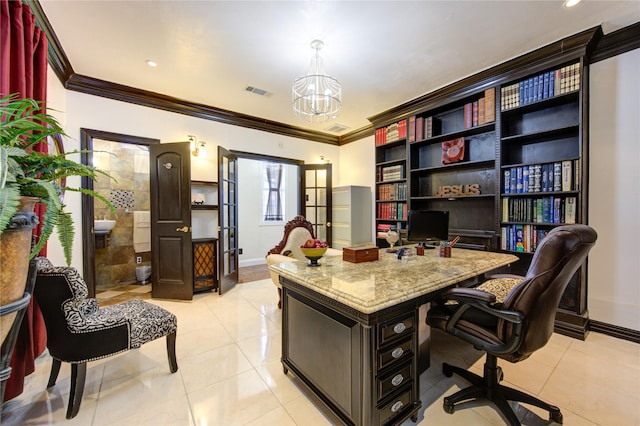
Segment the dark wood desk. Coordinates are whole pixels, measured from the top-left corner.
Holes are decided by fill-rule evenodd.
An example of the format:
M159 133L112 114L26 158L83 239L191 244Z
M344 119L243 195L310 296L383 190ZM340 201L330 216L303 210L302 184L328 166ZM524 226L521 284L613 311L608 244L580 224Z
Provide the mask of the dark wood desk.
M292 371L336 419L347 425L375 425L398 424L409 418L416 420L421 406L419 387L419 330L425 327L419 310L444 289L518 260L515 255L458 249L453 248L451 258L438 258L436 250L427 250L424 256L414 256L401 260L381 249L378 261L355 264L343 261L340 257L325 257L320 260L321 267L308 267L305 262L284 263L270 266L270 270L279 274L283 290L282 361L285 373Z

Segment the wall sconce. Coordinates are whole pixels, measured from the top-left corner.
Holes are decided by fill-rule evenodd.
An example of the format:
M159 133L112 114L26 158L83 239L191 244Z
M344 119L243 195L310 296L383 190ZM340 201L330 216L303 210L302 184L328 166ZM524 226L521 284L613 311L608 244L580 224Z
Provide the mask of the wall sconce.
M202 141L197 141L195 136L188 135L188 139L190 143L190 147L192 155L197 157L206 158L207 156L206 146L206 142Z

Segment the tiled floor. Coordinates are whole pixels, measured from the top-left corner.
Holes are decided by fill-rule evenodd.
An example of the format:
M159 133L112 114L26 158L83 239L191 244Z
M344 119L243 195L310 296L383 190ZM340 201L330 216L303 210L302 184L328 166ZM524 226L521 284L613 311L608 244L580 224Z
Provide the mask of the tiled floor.
M3 426L18 425L209 425L327 425L332 423L303 392L291 375L284 375L279 361L281 349L281 313L276 307L277 292L269 279L240 284L223 296L211 293L196 295L192 302L150 300L177 314L179 327L177 342L178 372L170 375L164 339L153 341L136 350L89 364L83 401L78 416L70 421L65 419L69 385L70 367L64 364L55 388L45 389L52 360L45 354L38 358L35 373L26 378L24 394L4 405L0 422ZM507 382L554 403L562 409L565 425L592 425L631 426L640 424L640 345L591 332L585 342L555 334L548 345L523 362L515 364L501 362ZM443 360L481 372L483 359L480 353L457 339L434 331L432 350L432 367L420 377L422 406L418 424L431 426L450 425L500 425L504 422L491 406L475 403L466 404L450 416L442 410L442 398L466 385L461 379L443 377L439 368ZM526 425L548 424L546 415L537 409L517 408ZM410 420L404 426L414 425Z

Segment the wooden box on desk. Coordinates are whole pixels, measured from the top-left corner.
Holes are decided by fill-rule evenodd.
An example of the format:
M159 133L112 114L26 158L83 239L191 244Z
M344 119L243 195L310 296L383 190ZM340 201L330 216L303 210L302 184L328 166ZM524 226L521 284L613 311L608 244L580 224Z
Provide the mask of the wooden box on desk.
M379 251L378 247L374 246L369 246L367 247L347 247L343 248L343 260L354 263L364 262L378 260L379 256Z

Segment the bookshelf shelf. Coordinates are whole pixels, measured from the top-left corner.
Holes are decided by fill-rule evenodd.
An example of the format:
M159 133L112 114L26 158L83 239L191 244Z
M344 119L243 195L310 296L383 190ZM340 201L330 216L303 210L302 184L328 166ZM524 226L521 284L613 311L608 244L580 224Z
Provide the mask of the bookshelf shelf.
M579 125L578 123L565 126L546 130L534 131L527 133L517 134L503 137L502 139L503 143L513 143L517 142L525 144L526 143L534 143L545 139L554 138L560 138L573 136L577 136L579 129Z
M495 123L490 123L481 125L444 134L439 135L413 142L411 142L411 145L431 144L440 143L447 140L465 136L473 136L473 135L491 132L495 130Z
M440 170L460 169L469 168L492 168L495 163L494 159L487 160L469 161L450 164L438 166L429 167L415 168L410 169L410 173L415 174L428 173Z

